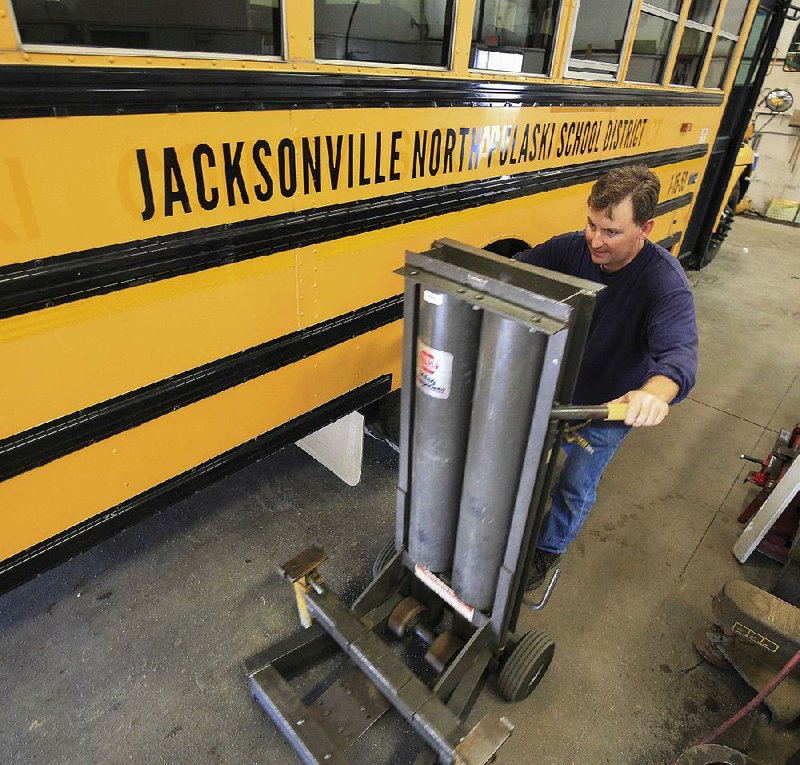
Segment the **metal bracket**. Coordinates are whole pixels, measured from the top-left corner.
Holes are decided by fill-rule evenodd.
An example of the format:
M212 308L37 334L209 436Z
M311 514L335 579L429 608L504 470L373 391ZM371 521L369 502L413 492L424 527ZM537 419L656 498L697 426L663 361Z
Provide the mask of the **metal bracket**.
M514 730L514 725L506 718L498 715L487 714L479 722L456 747L454 763L458 765L467 765L471 763L490 763L500 747L508 738Z
M315 590L320 586L322 581L316 569L329 557L320 546L313 545L278 567L280 574L286 579L292 582L293 586L300 624L307 629L313 624L313 619L310 613L306 602L305 595L313 586Z

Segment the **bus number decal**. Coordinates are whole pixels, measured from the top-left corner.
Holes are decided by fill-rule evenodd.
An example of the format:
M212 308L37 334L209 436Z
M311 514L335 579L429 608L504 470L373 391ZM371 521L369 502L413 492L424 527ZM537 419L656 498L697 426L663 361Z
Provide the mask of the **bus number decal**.
M682 193L686 187L689 179L689 175L688 171L682 171L672 175L669 186L669 196Z

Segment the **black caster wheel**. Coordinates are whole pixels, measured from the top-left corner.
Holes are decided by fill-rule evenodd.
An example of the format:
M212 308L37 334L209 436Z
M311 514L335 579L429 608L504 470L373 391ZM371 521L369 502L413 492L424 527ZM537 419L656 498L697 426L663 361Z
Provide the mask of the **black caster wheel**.
M393 610L390 615L387 623L388 628L397 638L402 639L409 635L428 609L422 603L412 596L408 596L401 600Z
M430 645L425 657L425 661L434 669L437 675L443 673L449 664L458 653L464 647L464 641L453 632L448 630L437 636Z
M524 634L504 661L498 674L497 689L500 696L506 701L515 703L527 698L541 681L551 662L555 651L555 644L545 632L531 631Z

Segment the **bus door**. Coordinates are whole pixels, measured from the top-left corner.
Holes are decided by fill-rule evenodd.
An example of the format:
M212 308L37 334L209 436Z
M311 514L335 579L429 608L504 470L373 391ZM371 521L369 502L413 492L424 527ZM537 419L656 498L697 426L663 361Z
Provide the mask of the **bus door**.
M730 224L723 220L720 225L727 228L720 233L715 232L721 207L727 201L729 183L751 114L763 83L789 4L786 0L762 0L756 13L743 54L721 121L691 220L681 248L680 259L686 266L702 268L713 259Z

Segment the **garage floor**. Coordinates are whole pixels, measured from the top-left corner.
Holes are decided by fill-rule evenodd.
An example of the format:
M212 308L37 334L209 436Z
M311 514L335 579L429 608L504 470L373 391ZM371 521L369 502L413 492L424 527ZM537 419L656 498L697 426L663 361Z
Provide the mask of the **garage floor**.
M742 567L729 552L740 528L735 517L756 491L742 480L750 466L738 460L741 452L765 456L780 429L800 421L800 229L752 219L739 219L717 259L703 271L689 273L695 289L701 333L701 365L697 387L660 427L631 435L602 483L598 504L564 563L562 578L548 607L539 615L525 614L522 626L546 629L558 643L553 666L533 696L516 706L503 705L492 692L484 693L473 716L500 706L517 727L497 762L519 764L666 763L729 716L754 694L735 674L701 663L691 647L691 635L710 619L710 598L729 578L742 577L769 588L780 567L757 553ZM276 565L317 540L331 553L325 576L334 589L351 600L367 583L372 559L392 532L398 456L387 445L367 438L363 483L348 488L293 446L0 597L0 761L14 763L70 764L294 763L296 757L248 694L239 662L297 629L291 589L276 574ZM798 731L773 729L762 716L735 725L723 742L744 749L761 765L783 765L800 746ZM362 750L369 763L410 761L409 739L392 729Z

